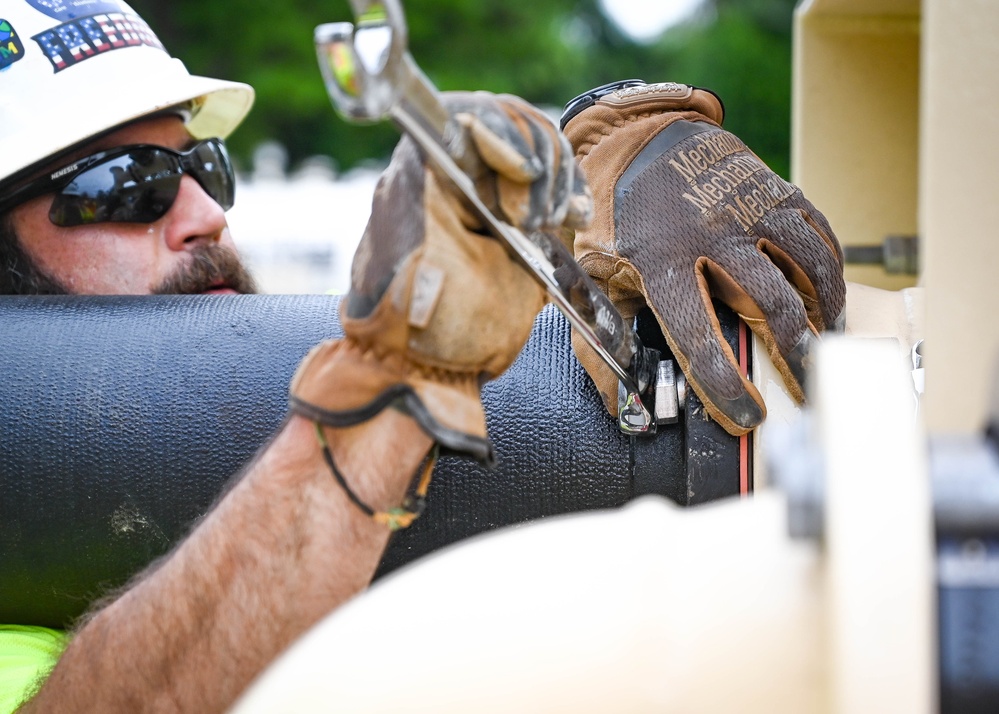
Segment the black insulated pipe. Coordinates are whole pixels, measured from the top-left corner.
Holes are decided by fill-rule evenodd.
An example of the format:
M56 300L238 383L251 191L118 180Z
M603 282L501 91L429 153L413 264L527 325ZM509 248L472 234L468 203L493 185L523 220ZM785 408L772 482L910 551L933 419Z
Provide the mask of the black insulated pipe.
M341 334L335 296L0 297L0 435L0 622L62 627L84 611L90 602L166 552L205 514L222 490L278 428L287 413L288 383L299 361L313 344ZM538 316L528 345L507 373L484 387L483 400L499 463L492 472L466 459L444 458L436 469L425 514L410 528L393 537L379 570L380 576L450 543L493 528L562 513L618 506L646 492L668 495L684 505L738 492L738 472L726 468L717 451L728 444L737 451L737 440L711 433L711 449L704 449L702 430L717 427L692 406L690 421L698 431L687 444L687 425L665 428L653 439L631 439L620 433L571 349L568 322L550 305Z

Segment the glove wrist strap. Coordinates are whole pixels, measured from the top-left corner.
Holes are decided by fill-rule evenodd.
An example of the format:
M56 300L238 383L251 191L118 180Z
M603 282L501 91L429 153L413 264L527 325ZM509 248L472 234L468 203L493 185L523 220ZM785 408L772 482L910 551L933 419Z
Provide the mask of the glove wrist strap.
M428 457L420 467L420 476L413 494L406 497L400 506L386 511L376 511L361 499L350 486L336 464L320 423L315 421L316 435L325 461L335 479L353 504L363 513L376 522L387 527L392 531L408 528L425 510L426 497L432 477L432 473L439 455L439 447L435 444Z
M292 394L289 400L290 410L318 424L338 428L354 426L372 419L387 407L392 407L411 417L427 435L435 441L436 447L445 453L471 457L488 467L492 467L496 460L492 444L489 440L442 425L426 407L416 392L409 385L400 383L386 389L368 403L358 408L339 411L328 410L310 403Z

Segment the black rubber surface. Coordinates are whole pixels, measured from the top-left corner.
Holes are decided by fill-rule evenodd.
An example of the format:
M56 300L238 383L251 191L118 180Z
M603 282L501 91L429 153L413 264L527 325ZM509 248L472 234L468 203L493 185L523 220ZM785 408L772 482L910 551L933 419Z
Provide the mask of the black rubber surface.
M165 296L88 298L0 298L0 619L2 623L66 625L94 599L170 549L211 506L228 481L242 469L286 417L287 385L297 363L315 342L339 335L338 298L323 296L248 296L214 297ZM657 491L685 504L688 487L683 428L671 428L636 448L604 411L597 393L571 351L568 322L551 305L540 314L527 347L507 373L484 389L483 400L500 464L490 472L472 462L447 457L438 464L424 517L392 540L379 572L384 574L442 546L489 529L561 513L618 506L636 495ZM729 476L716 495L730 493Z

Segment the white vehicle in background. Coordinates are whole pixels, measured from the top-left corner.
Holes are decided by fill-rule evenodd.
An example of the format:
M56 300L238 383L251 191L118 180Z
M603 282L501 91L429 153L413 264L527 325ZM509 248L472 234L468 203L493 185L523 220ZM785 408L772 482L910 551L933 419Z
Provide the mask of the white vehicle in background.
M268 294L345 293L349 285L350 263L370 213L371 200L380 168L359 168L339 176L329 157L314 157L288 173L286 151L277 142L258 146L254 154L252 169L239 177L235 204L228 214L228 222L242 254L257 279L261 291Z

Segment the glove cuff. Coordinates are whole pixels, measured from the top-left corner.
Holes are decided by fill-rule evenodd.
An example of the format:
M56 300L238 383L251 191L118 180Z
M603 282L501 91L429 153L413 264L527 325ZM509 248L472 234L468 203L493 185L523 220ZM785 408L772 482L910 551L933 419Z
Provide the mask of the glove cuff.
M495 463L494 449L486 434L485 417L479 393L478 377L474 374L428 369L407 361L397 355L378 356L348 337L321 343L312 349L302 361L291 382L289 406L291 411L313 421L332 427L349 427L365 424L389 406L411 417L428 436L440 446L442 452L468 456L490 467Z
M678 111L695 111L721 127L724 119L724 107L720 97L711 90L673 82L646 84L638 80L628 80L601 86L577 97L566 105L559 126L569 136L570 128L579 116L586 114L591 107L604 107L613 111L616 116L621 116Z

